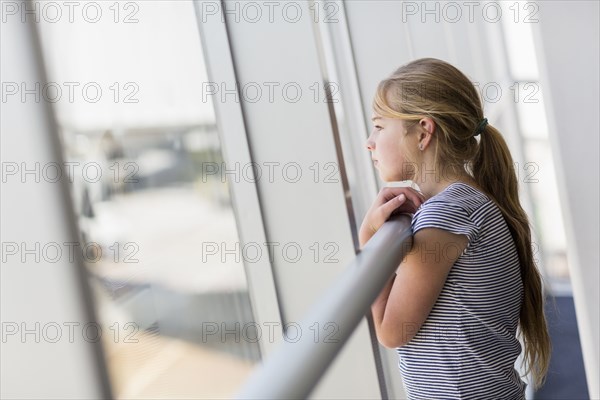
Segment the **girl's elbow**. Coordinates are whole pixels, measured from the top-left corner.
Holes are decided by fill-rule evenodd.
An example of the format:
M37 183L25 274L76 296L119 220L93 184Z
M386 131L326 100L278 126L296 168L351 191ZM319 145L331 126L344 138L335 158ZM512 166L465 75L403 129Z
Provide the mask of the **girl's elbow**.
M418 331L417 327L412 324L408 324L411 328L407 328L406 324L402 324L402 328L394 327L388 327L383 324L377 332L377 337L380 344L387 348L391 348L391 349L405 346L407 344L411 341Z
M405 345L405 343L401 343L400 341L386 339L379 337L378 340L381 345L385 347L390 349L394 349Z
M407 344L409 342L407 341L398 340L398 338L393 337L389 338L385 338L380 336L378 339L379 343L383 346L390 349L393 349L401 347Z
M408 335L393 329L393 331L383 331L379 332L377 336L379 343L383 346L387 348L393 349L404 346L410 342L414 335Z

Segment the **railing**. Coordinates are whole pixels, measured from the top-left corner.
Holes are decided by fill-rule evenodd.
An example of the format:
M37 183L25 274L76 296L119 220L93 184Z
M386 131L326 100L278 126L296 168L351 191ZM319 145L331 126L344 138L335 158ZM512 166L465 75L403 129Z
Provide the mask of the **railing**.
M282 342L272 355L265 360L250 377L236 397L240 399L292 399L307 398L360 322L381 290L412 246L412 232L410 228L410 216L400 215L392 218L384 224L365 246L321 299L314 304L300 324L299 332L312 332L317 327L335 326L335 336L329 338L323 337L318 340L311 334L301 335L298 340Z

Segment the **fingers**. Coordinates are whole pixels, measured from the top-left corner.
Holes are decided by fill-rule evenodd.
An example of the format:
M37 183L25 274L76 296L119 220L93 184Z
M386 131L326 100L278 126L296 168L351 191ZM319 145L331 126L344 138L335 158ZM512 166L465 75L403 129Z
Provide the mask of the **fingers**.
M409 191L402 193L405 194L408 199L418 208L425 200L424 196L422 194L411 188L407 188L408 190Z
M365 221L376 230L394 213L415 213L425 200L424 196L419 192L412 188L408 187L384 187L379 193L371 208L365 217Z
M406 201L406 195L402 193L398 196L394 197L388 201L382 206L382 210L385 216L385 220L387 220L392 213L402 205L407 202Z
M408 213L412 214L416 213L420 205L417 203L413 203L410 199L406 199L405 195L402 194L389 202L396 203L395 209L391 215L402 213Z
M388 200L401 194L405 194L409 198L418 198L421 202L425 202L425 197L421 193L410 187L385 187L380 191L384 196L388 197Z
M408 187L385 187L380 191L381 200L382 204L389 201L395 198L401 194L404 194L407 199L408 199L418 208L425 200L424 196L419 192L412 188Z

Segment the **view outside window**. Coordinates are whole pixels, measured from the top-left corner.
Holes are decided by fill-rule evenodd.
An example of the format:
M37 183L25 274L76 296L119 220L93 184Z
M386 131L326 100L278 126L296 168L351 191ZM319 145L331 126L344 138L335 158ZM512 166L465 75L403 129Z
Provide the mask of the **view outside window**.
M525 161L523 165L517 166L521 185L526 185L532 200L534 215L530 216L534 227L538 242L534 248L537 254L537 259L545 275L546 280L555 294L571 294L569 274L566 252L566 238L559 198L553 157L551 153L542 87L539 81L539 74L532 32L532 24L539 21L538 7L532 2L518 2L510 3L500 2L506 15L513 15L519 10L524 15L516 21L507 17L502 19L511 78L514 84L511 88L511 94L515 96L515 102Z
M66 9L46 9L40 30L49 83L39 92L54 105L69 173L85 257L102 331L102 340L115 398L200 398L231 397L260 358L258 343L249 332L239 332L253 320L242 257L213 255L216 248L235 249L239 241L227 184L218 172L223 162L213 107L202 91L207 75L192 1L144 1L140 2L78 2L70 17Z

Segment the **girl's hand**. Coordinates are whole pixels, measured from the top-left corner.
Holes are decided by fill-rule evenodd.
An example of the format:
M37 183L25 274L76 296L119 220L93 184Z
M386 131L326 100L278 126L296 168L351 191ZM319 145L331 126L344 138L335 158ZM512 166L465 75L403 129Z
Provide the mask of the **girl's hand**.
M425 200L424 196L413 188L407 187L384 187L379 193L363 220L359 234L359 239L361 247L366 243L392 214L403 213L414 213Z

